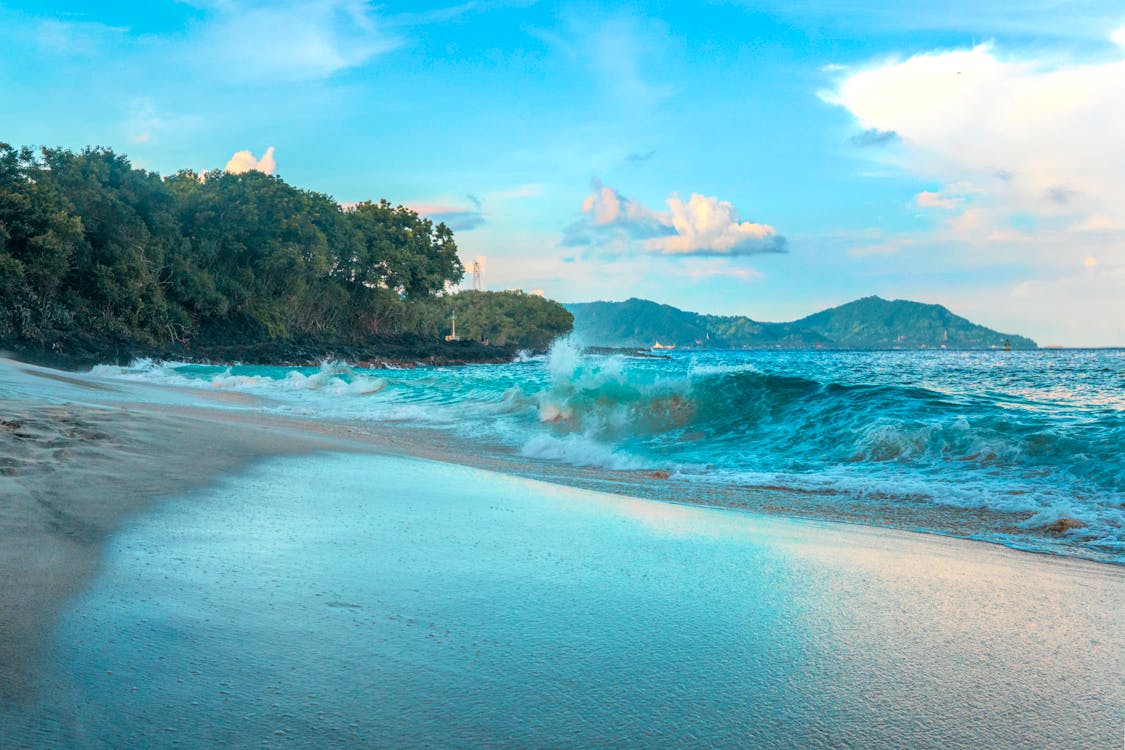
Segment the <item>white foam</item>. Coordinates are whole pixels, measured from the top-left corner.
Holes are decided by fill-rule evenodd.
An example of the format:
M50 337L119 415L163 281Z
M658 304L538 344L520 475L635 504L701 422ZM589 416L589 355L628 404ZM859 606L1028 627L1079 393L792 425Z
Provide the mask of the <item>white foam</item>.
M576 434L561 436L538 434L528 438L519 452L525 457L557 461L577 466L592 466L614 470L634 470L646 468L648 464L638 457L629 455L616 450L613 446L603 443L588 435Z
M756 366L750 363L733 364L729 365L713 364L699 364L693 359L688 369L689 377L693 379L711 377L746 372L761 374L762 370Z

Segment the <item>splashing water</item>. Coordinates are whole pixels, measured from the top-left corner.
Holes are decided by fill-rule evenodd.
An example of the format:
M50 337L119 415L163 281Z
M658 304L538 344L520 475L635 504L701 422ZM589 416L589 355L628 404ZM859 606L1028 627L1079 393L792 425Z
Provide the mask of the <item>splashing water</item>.
M545 464L584 467L582 471L662 471L683 483L745 494L781 491L812 499L844 517L879 518L882 511L909 513L910 527L993 539L1017 545L1125 563L1125 350L1000 352L678 352L666 359L587 355L572 341L562 340L544 357L522 357L512 364L370 372L329 361L317 368L225 367L139 361L127 368L95 367L97 375L207 388L233 389L268 396L273 410L324 419L381 421L433 427ZM953 511L991 517L983 533L949 525L942 514Z

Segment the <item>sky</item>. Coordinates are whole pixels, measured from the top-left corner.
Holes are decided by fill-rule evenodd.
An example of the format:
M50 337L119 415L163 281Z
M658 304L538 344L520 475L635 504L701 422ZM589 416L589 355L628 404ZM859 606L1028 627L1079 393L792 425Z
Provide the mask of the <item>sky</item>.
M464 262L481 259L486 289L520 288L566 302L643 297L695 311L786 321L869 294L938 303L976 322L1052 345L1125 346L1125 5L1091 0L952 0L939 4L828 0L734 0L637 4L476 1L448 4L388 1L119 0L115 2L0 1L0 140L14 145L108 146L149 170L260 169L344 203L385 198L452 226Z

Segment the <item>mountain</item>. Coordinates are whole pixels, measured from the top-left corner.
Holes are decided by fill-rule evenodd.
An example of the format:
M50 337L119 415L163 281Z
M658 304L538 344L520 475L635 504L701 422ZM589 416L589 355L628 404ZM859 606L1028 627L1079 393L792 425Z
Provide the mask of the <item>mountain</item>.
M872 296L819 312L796 321L786 323L760 322L744 316L720 316L699 314L646 300L632 298L623 302L570 303L564 306L574 315L574 332L585 344L596 346L649 347L655 344L685 348L820 348L903 349L936 348L966 349L975 348L1036 348L1035 342L1025 337L997 332L956 315L943 306L903 300L887 300Z
M759 322L743 316L713 316L684 311L671 306L635 298L621 302L572 303L564 305L575 317L575 330L583 341L594 346L647 347L656 344L689 348L756 348L767 347L800 348L820 346L832 346L832 342L823 335L811 330L801 329L790 323Z
M1038 346L1030 339L1017 335L1000 333L956 315L942 305L921 303L904 300L885 300L876 296L870 296L833 308L827 309L796 321L794 325L822 334L841 348L889 349L894 348L950 348L959 349L1002 348L1007 340L1013 348L1026 349Z
M706 316L684 311L674 307L636 298L631 298L623 302L602 302L563 304L574 316L574 331L580 331L580 338L591 345L628 347L633 346L649 347L658 342L680 346L703 346L708 334Z

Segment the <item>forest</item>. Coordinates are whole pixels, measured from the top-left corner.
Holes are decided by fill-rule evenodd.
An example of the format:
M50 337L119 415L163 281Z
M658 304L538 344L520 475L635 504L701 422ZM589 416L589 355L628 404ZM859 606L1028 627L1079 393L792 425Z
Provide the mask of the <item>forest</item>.
M343 207L328 195L293 187L279 177L253 171L239 174L182 170L169 177L134 167L128 158L109 149L16 148L0 142L0 347L61 352L77 347L132 352L205 352L211 347L284 345L298 342L308 351L346 347L377 350L382 342L412 342L429 353L441 349L455 309L461 336L489 346L460 347L454 354L472 360L506 355L514 347L540 350L571 328L572 316L556 302L516 292L451 292L464 275L452 230L385 200Z

